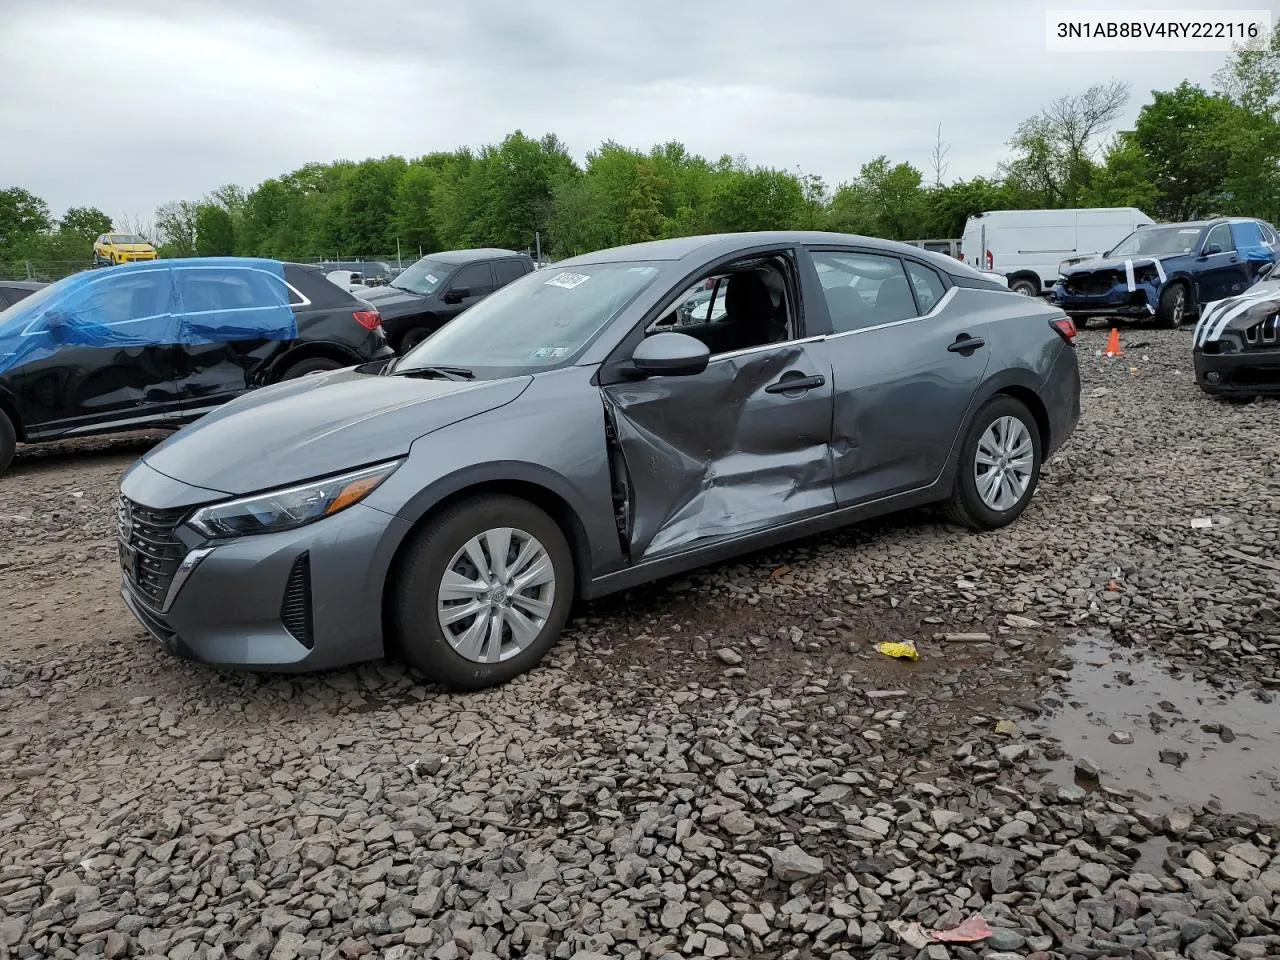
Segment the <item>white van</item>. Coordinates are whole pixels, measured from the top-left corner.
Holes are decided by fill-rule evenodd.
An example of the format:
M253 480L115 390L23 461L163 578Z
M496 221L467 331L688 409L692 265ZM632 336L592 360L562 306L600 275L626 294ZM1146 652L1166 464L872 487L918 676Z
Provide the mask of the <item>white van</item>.
M1152 219L1136 208L1081 208L1052 210L1004 210L984 212L967 220L962 241L962 260L976 269L997 272L1006 277L1012 291L1036 297L1051 288L1056 281L1062 261L1088 259L1112 248L1137 228L1154 223Z

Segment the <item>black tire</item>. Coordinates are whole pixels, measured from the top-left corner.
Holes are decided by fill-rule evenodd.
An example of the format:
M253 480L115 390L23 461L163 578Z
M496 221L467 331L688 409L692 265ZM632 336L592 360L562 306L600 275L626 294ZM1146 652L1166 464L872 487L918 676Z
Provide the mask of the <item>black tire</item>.
M1010 524L1022 514L1031 500L1038 482L1042 453L1040 432L1034 417L1021 401L1006 395L998 395L985 403L970 423L959 453L960 458L952 494L944 509L947 518L957 524L981 530L994 530ZM1021 424L1031 439L1032 459L1029 478L1025 489L1015 503L1004 509L995 509L984 501L979 491L976 470L979 443L990 427L1005 418L1011 418Z
M1252 404L1256 399L1256 395L1223 395L1218 398L1229 404L1243 406Z
M291 364L284 369L278 378L280 382L297 378L312 373L339 369L345 365L340 361L327 357L314 357L301 360Z
M1039 284L1029 278L1021 277L1010 282L1009 287L1011 291L1025 296L1032 297L1038 296L1040 292Z
M553 519L528 501L508 495L483 495L457 502L429 521L411 543L392 588L391 616L400 652L410 666L431 680L458 690L477 690L500 684L534 668L555 644L568 617L574 596L575 576L572 556L566 537ZM528 645L499 662L480 662L463 656L452 646L438 615L439 589L452 561L470 540L496 528L510 528L533 537L541 544L552 564L554 592L544 624ZM481 621L486 612L459 621L458 630ZM513 636L504 625L501 641Z
M1160 296L1156 312L1156 325L1161 328L1172 329L1179 327L1187 317L1188 308L1187 286L1180 282L1176 282L1166 286Z
M1086 328L1089 318L1085 317L1080 317L1078 318L1072 318L1074 326L1078 331Z
M406 331L401 336L398 352L402 355L415 347L423 341L435 331L433 329L425 327L413 327Z
M13 424L3 410L0 410L0 473L4 472L12 463L16 450L16 431Z

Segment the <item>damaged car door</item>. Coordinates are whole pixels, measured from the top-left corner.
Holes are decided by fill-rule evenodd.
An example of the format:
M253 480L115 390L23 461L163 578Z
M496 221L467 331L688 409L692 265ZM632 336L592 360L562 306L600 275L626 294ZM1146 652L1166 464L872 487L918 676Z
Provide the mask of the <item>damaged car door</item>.
M53 435L89 431L104 424L118 424L120 428L157 423L178 415L180 404L173 382L172 349L159 334L173 313L172 291L167 269L161 266L120 273L114 271L88 272L27 298L5 312L17 347L15 367L4 374L17 413L31 440Z
M935 270L922 263L892 255L855 249L815 248L810 251L833 331L827 343L835 373L832 442L833 479L837 505L843 508L929 485L941 475L974 395L982 381L991 357L983 324L973 313L953 304L954 290Z
M803 336L792 257L788 254L753 260L748 268L730 273L724 316L704 324L678 325L673 315L690 294L686 288L676 291L634 354L637 360L651 337L703 343L706 363L665 375L637 374L603 386L620 529L632 562L673 553L826 512L834 507L829 450L832 404L832 376L824 342Z

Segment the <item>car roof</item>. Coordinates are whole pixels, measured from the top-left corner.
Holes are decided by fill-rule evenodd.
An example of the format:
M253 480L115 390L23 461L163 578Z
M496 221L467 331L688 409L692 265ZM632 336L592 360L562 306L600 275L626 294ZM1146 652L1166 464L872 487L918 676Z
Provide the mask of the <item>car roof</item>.
M632 261L677 261L687 259L713 259L745 248L792 244L858 246L897 255L907 255L936 264L945 271L954 274L959 267L967 277L974 271L954 258L905 243L860 235L815 231L758 231L681 237L620 246L582 255L557 262L554 266L558 268L589 264Z
M426 258L446 263L457 264L472 262L478 260L497 258L520 257L525 255L516 251L499 248L476 248L458 250L442 251L426 254Z

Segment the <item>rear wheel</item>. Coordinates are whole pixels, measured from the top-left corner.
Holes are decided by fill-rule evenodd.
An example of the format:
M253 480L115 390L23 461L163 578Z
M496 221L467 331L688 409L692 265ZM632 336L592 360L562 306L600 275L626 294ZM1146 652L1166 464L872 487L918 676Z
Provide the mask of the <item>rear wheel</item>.
M13 460L16 450L16 431L14 425L4 412L0 409L0 472L6 470Z
M555 521L532 503L507 495L485 495L455 503L429 522L411 545L393 590L391 611L401 651L410 665L430 679L456 689L475 690L503 683L535 667L558 640L574 596L574 568L567 540Z
M1010 284L1010 290L1025 296L1032 297L1039 295L1039 286L1033 281L1025 277L1013 280Z
M972 528L990 530L1005 526L1021 515L1030 501L1037 484L1041 461L1041 437L1035 420L1025 405L1013 397L997 396L983 406L970 424L960 451L960 462L952 496L946 507L947 515L952 521Z
M314 357L298 361L285 368L279 378L280 381L291 380L312 373L340 369L344 364L332 358L326 357Z
M1186 315L1187 309L1187 291L1185 285L1181 283L1173 283L1165 288L1161 293L1156 311L1156 317L1157 325L1163 328L1173 329L1181 326Z
M431 335L432 330L424 327L416 327L410 329L403 334L400 341L400 352L405 353L417 346Z

